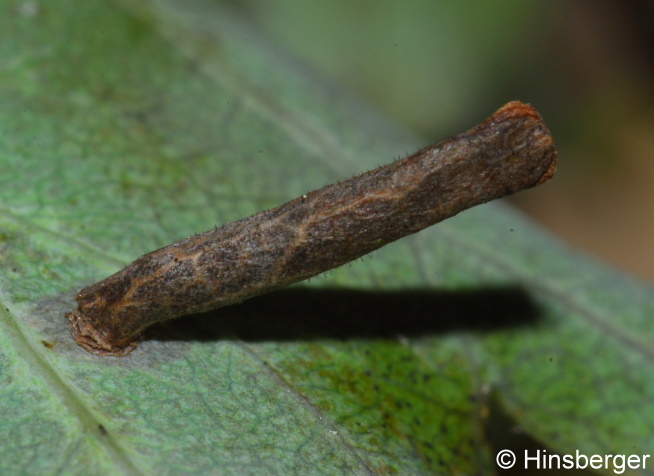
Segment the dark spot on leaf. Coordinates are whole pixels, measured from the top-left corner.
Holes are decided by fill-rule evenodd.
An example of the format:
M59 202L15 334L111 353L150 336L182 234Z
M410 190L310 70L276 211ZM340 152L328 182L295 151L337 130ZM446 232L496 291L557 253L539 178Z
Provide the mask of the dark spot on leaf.
M50 342L46 340L41 340L41 342L45 348L51 349L53 348L55 344Z

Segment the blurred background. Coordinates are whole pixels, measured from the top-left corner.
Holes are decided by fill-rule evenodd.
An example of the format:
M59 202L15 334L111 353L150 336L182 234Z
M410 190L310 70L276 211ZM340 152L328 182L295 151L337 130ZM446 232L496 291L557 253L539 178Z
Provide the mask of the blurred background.
M654 2L648 0L552 0L530 1L514 0L453 2L377 0L358 1L332 0L328 2L231 0L232 7L252 19L260 31L327 79L352 90L383 113L425 137L424 144L471 127L507 101L515 99L531 103L543 115L559 148L559 170L553 182L512 198L513 203L569 243L654 282L654 253L650 251L654 236Z

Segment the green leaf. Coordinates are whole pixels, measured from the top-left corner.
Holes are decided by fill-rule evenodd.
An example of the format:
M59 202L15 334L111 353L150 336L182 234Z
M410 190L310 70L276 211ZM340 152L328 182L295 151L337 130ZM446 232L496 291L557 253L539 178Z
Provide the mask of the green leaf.
M493 472L494 453L485 438L490 394L525 431L561 453L646 454L654 445L652 350L654 295L651 288L570 251L500 203L485 205L385 248L370 257L299 286L240 305L158 327L129 355L122 358L97 358L73 344L64 314L72 310L77 290L116 271L140 255L175 240L280 203L329 182L349 177L425 145L288 60L218 3L168 0L106 2L61 0L43 3L4 0L0 4L0 411L1 474L230 473L424 473L465 474Z

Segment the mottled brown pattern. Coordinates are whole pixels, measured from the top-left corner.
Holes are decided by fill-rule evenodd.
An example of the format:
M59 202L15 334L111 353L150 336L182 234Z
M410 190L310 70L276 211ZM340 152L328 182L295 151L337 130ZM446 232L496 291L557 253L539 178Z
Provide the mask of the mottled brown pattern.
M345 181L321 188L280 206L185 239L143 256L121 271L81 291L77 297L78 308L67 316L75 342L94 354L120 356L132 351L141 332L156 322L222 307L286 286L342 265L407 235L414 233L473 206L543 183L551 178L555 170L557 154L550 134L537 112L528 105L515 101L507 104L478 126L462 134L422 149L408 157Z

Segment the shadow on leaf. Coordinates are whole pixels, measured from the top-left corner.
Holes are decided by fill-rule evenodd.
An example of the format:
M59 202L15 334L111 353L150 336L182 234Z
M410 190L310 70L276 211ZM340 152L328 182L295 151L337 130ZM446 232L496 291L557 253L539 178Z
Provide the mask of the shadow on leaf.
M206 341L236 339L247 341L281 341L314 339L395 338L399 336L414 337L441 334L456 331L470 331L487 332L501 329L535 324L539 317L539 310L526 291L517 287L494 288L459 291L414 290L383 292L343 289L321 289L298 287L272 293L249 300L243 303L157 325L146 334L145 340Z

